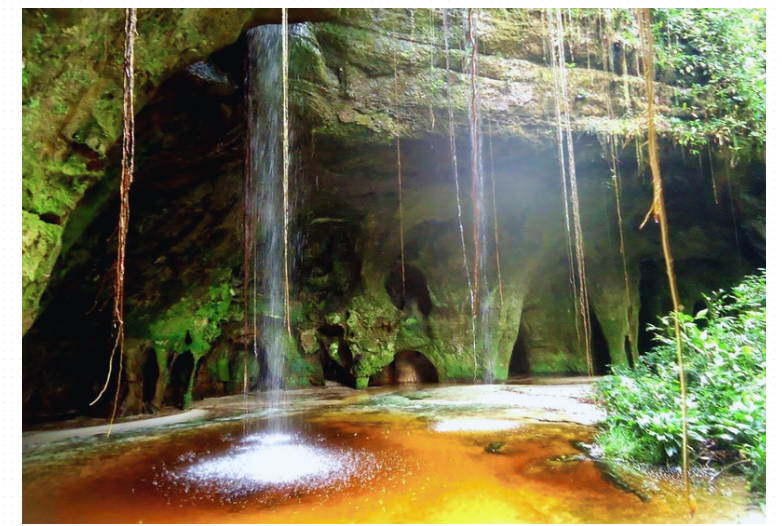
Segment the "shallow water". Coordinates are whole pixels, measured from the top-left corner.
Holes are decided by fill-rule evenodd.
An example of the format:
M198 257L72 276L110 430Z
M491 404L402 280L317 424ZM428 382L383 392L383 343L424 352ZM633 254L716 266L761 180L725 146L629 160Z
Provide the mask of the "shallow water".
M291 418L292 435L267 434L263 418L240 418L106 439L100 438L27 449L23 456L23 518L25 522L586 522L687 522L687 511L681 499L681 483L675 471L638 469L618 466L613 479L596 463L582 458L574 442L590 442L595 428L570 422L541 423L513 407L516 392L508 399L501 387L479 386L381 392L300 413ZM747 497L740 480L722 477L710 491L707 473L694 474L694 487L699 506L696 522L730 522L746 512ZM562 404L562 399L545 394L537 398L540 406Z

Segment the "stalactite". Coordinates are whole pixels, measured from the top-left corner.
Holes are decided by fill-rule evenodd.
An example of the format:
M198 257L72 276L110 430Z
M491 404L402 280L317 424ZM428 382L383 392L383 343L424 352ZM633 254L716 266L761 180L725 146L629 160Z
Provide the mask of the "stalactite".
M129 190L132 183L134 171L135 125L133 99L134 75L134 49L136 30L136 8L126 8L125 13L125 44L123 74L123 123L122 146L122 162L120 192L120 210L118 228L117 257L114 288L115 298L113 318L117 333L116 342L110 356L109 369L105 385L94 401L89 405L94 405L102 396L108 387L112 370L112 363L118 347L120 351L117 385L111 417L106 436L110 436L118 405L122 376L124 353L124 283L126 244L129 219Z
M494 165L491 121L489 119L489 142L490 164L490 173L492 193L493 213L493 221L495 248L495 257L497 266L498 280L498 289L501 307L504 306L504 297L502 276L501 267L501 256L499 239L498 216L496 194L495 174Z
M475 26L473 20L473 10L471 7L468 12L469 36L472 57L470 66L471 88L471 100L470 111L472 142L473 142L471 160L472 183L471 196L473 208L473 240L474 248L473 285L474 289L472 310L474 318L478 315L479 305L480 261L481 257L480 242L480 223L482 211L482 205L479 194L479 188L478 145L479 141L478 132L479 123L478 118L477 62L478 56L475 35Z
M474 294L467 256L466 242L462 217L461 196L459 180L454 123L450 71L449 44L448 40L449 36L448 9L443 8L443 25L444 37L446 88L449 122L449 139L450 153L453 169L453 174L456 193L457 214L464 267L469 295L471 310L474 303ZM473 314L471 318L474 367L474 373L477 378L477 346L476 319Z
M669 237L669 229L664 201L662 177L660 171L655 123L654 68L654 43L651 26L651 13L649 8L638 8L637 15L641 34L648 112L647 116L648 128L648 152L653 181L654 195L650 211L660 226L663 251L674 311L674 327L676 340L681 394L682 432L682 468L686 499L689 503L691 516L695 513L695 501L691 494L689 471L689 457L687 407L687 392L679 314L681 307L678 289L675 276Z
M397 164L398 202L399 226L400 249L402 298L406 298L406 282L405 259L404 232L403 200L402 193L402 177L401 154L401 132L399 122L398 74L398 60L396 47L393 54L393 66L394 74L393 78L395 113L395 132ZM394 37L396 40L396 33Z
M283 163L283 214L284 218L283 231L283 259L285 326L289 337L292 337L290 310L290 286L289 263L289 174L289 124L288 101L288 13L287 8L282 8L282 63L283 119L282 141L283 149L282 157Z

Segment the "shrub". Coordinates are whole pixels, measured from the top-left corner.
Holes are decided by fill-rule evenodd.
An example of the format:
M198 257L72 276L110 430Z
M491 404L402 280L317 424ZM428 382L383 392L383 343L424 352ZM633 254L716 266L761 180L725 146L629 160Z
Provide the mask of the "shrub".
M755 490L765 493L766 413L766 274L763 269L760 275L748 277L728 293L721 291L705 297L709 307L693 316L680 313L687 388L689 444L694 458L702 462L729 464L740 461L735 467L742 470ZM613 374L597 382L598 397L605 403L608 416L597 441L606 456L650 463L678 463L681 455L681 423L679 373L672 314L661 318L662 328L651 328L659 345L650 353L643 356L635 370L620 365L613 367Z

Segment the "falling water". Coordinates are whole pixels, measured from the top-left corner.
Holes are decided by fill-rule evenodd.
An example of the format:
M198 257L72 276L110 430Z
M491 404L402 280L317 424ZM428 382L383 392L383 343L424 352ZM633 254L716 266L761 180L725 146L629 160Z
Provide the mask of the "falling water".
M484 383L494 383L495 358L492 352L491 330L489 330L490 298L486 269L486 241L487 219L485 208L485 187L482 152L483 144L481 129L481 101L478 80L478 46L476 36L476 24L474 9L468 10L468 35L471 54L470 63L470 74L471 86L468 103L470 119L471 161L471 170L472 178L471 197L473 209L473 240L474 250L473 273L473 316L479 319L478 333L482 339L485 359L484 364Z
M456 195L457 213L464 267L469 294L470 306L474 305L474 295L469 268L463 222L456 147L453 110L451 87L449 41L448 8L443 8L443 23L446 76L446 89L448 106L449 128L449 141ZM473 356L474 366L474 379L477 379L477 349L476 320L475 316L471 314Z
M248 32L247 104L248 128L247 138L246 213L246 255L248 290L248 310L246 314L252 325L252 349L257 359L263 352L267 364L266 387L269 391L267 406L272 415L279 412L285 405L284 378L286 348L293 343L288 328L288 280L295 258L287 254L289 217L293 217L289 204L287 185L288 154L284 134L287 101L284 96L285 76L283 54L283 30L288 30L285 24L258 27ZM272 432L279 432L285 425L282 417L273 417L270 426Z

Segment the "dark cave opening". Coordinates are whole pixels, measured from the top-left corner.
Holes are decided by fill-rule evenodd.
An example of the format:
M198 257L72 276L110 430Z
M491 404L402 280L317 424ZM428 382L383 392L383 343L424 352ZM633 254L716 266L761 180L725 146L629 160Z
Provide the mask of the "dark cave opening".
M508 374L509 377L520 377L525 378L530 376L529 351L527 345L527 336L523 316L520 320L518 334L511 355Z
M597 317L594 307L590 304L590 319L591 341L591 349L594 373L598 375L604 375L610 373L611 358L607 340Z
M142 374L142 399L144 403L152 401L155 395L157 381L160 373L157 361L157 357L155 352L148 352L146 359L143 365Z
M370 378L370 385L375 386L407 384L434 384L439 383L439 375L436 368L428 358L418 351L406 350L396 353L392 362Z
M633 352L632 343L630 336L626 334L624 342L625 343L624 347L626 355L627 363L630 368L635 368L635 357Z
M181 408L189 385L191 375L195 365L195 361L192 352L188 351L180 354L174 354L174 357L169 367L171 371L170 375L169 390L167 394L168 403Z
M321 364L323 372L323 380L336 382L342 385L350 387L355 387L355 377L350 371L350 365L346 366L342 364L352 364L352 356L347 346L340 342L337 352L339 359L330 356L328 352L323 352L321 356Z
M408 264L404 264L404 292L402 281L402 267L398 266L390 272L386 280L385 285L386 290L390 297L393 304L400 310L404 311L415 306L425 316L429 316L433 308L433 304L430 296L426 278L423 272L418 268Z
M640 269L640 281L639 285L640 299L640 306L638 324L639 329L638 336L638 346L639 354L643 355L651 351L656 345L653 332L648 330L648 325L658 325L659 305L659 300L664 291L665 284L660 281L660 271L658 265L652 262L641 262Z

